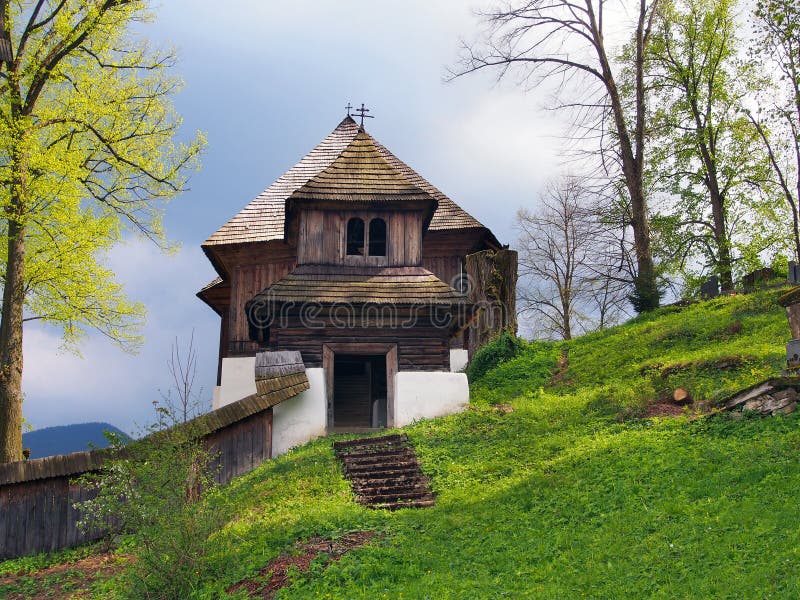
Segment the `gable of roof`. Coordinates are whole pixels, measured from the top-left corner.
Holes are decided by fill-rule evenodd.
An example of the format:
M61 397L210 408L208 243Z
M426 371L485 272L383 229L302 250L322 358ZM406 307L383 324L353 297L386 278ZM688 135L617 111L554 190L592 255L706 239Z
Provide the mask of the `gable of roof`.
M383 159L393 170L393 174L383 182L387 187L393 179L397 186L402 179L407 193L422 194L437 201L438 205L429 225L429 230L439 230L477 228L485 227L359 127L351 117L346 117L335 130L293 167L286 172L204 242L203 247L207 249L217 245L283 240L286 200L301 188L305 188L305 193L321 193L336 180L335 174L337 167L322 174L338 160L340 165L347 164L348 157L342 155L354 142L358 142L352 150L360 144L370 152Z
M359 131L351 142L328 167L310 179L289 197L289 201L300 200L346 202L427 201L435 202L430 194L411 184L409 180L380 155L371 137L363 131Z

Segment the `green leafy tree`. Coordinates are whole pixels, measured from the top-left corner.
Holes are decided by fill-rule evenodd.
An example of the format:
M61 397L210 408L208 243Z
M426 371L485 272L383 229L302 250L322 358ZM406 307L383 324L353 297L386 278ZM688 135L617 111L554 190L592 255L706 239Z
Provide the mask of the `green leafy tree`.
M795 260L800 261L800 0L757 0L754 12L755 37L753 44L753 53L763 71L776 74L776 89L770 89L759 98L760 110L755 113L748 111L748 116L756 128L767 151L776 186L791 212L791 231Z
M134 348L139 341L137 329L143 318L143 306L128 301L104 261L105 253L130 230L167 247L161 224L162 202L184 190L188 171L195 167L203 142L201 135L183 144L174 141L181 122L168 100L181 84L170 72L175 54L154 49L130 32L131 26L151 19L146 0L1 0L0 7L3 16L2 45L9 52L0 70L0 221L3 298L0 325L0 463L21 459L23 323L34 318L61 328L66 346L73 347L90 330L98 330L124 348Z
M775 216L771 199L760 191L770 171L765 153L753 150L759 147L758 133L741 111L747 100L762 83L751 65L740 60L741 43L737 35L736 0L675 0L660 4L648 57L648 68L655 107L653 123L652 178L675 201L670 218L655 220L657 224L670 226L662 237L671 248L671 254L683 266L701 261L703 267L719 275L723 291L733 289L734 261L754 256L774 241Z

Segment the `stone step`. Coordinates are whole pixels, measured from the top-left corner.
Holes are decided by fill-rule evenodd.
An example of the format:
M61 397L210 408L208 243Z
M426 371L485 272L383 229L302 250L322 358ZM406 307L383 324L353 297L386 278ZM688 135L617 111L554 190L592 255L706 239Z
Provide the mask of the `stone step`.
M429 500L434 498L432 492L426 488L422 490L415 490L399 493L373 494L360 496L358 500L360 503L369 504L392 502L403 500Z
M382 458L386 458L394 456L408 455L413 456L416 454L408 447L397 446L399 447L361 450L339 454L338 458L346 463L368 459Z
M421 475L420 471L416 468L408 468L406 469L388 469L370 473L345 473L346 478L350 480L352 484L365 485L378 481L389 479L397 479L407 481Z
M414 483L397 484L381 485L353 486L353 491L362 496L366 496L380 494L401 493L419 491L430 491L427 483L421 482L412 482Z
M334 443L334 450L343 467L344 476L351 480L351 485L359 503L374 508L384 508L390 510L431 506L435 503L435 497L429 486L430 481L422 471L413 448L408 446L406 434L393 435Z
M400 485L414 485L418 484L427 485L431 482L429 478L416 472L406 475L399 475L391 477L369 478L356 478L352 479L352 487L361 489L365 487Z
M344 467L345 474L350 478L354 476L360 476L366 474L370 474L375 475L380 474L384 474L388 471L395 472L400 472L419 469L419 463L415 460L408 460L406 461L380 462L370 463Z
M431 499L429 500L420 500L404 501L383 503L372 505L372 508L389 510L391 511L406 508L420 508L431 507L435 505L435 499Z
M365 438L361 438L350 440L334 442L334 451L338 454L344 451L353 449L354 448L375 446L383 444L404 444L408 439L406 434L391 434L393 435Z
M341 460L346 467L375 464L381 464L404 461L416 460L416 455L408 449L395 451L384 454L375 454L352 458L347 456Z
M392 485L398 486L409 485L415 485L419 483L428 484L425 480L415 478L413 473L405 473L396 481L387 481L388 478L383 477L370 479L371 478L363 478L351 479L351 487L356 491L360 489L366 489L374 487L388 487Z
M365 492L361 492L357 494L357 501L362 504L375 504L390 501L395 501L403 499L415 499L434 498L428 488L418 488L417 489L381 490L377 490Z

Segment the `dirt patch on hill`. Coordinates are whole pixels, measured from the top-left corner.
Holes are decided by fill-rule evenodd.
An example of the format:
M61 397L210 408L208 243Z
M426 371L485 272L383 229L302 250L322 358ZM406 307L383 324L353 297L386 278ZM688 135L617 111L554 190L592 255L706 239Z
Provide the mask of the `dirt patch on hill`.
M674 417L684 414L684 408L671 402L661 401L650 404L647 406L645 414L646 418L655 417Z
M0 578L0 596L9 600L62 600L89 597L90 588L96 580L108 578L120 572L129 560L128 557L105 553L90 556L73 562L52 566L33 572L23 572Z
M715 413L719 410L711 402L705 401L696 401L687 405L678 404L670 399L662 399L648 405L645 410L644 418L659 417L672 417L685 416L692 420Z
M313 561L322 556L328 560L337 561L345 554L364 545L378 534L371 531L364 531L351 533L336 539L328 539L314 536L305 542L298 542L291 553L284 552L259 571L256 576L240 581L227 589L228 594L244 589L250 597L268 599L273 598L277 591L291 584L290 573L295 570L301 573L309 569Z

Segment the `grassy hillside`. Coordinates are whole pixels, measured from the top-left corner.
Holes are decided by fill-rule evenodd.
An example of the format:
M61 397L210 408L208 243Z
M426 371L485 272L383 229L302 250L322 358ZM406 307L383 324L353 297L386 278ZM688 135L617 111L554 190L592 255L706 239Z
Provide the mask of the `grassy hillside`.
M283 552L297 552L296 542L318 536L335 539L360 530L378 532L367 544L333 561L318 556L304 573L290 569L290 585L278 591L278 598L571 598L575 597L800 598L800 580L793 572L800 555L800 516L795 506L800 493L800 421L797 416L732 420L723 415L695 418L637 418L653 400L681 385L701 401L713 401L736 389L779 372L789 331L783 311L775 303L776 291L710 301L681 309L664 309L615 329L569 342L567 368L557 366L563 344L518 344L509 358L473 381L473 408L462 414L405 428L439 497L435 508L387 513L357 506L333 456L331 438L315 441L240 478L208 500L214 512L227 514L227 525L211 539L212 553L202 565L196 598L228 597L224 591L243 578L258 580L258 571ZM44 565L64 560L61 555L0 563L0 597L66 587L70 571L3 581L1 574L23 570L34 573ZM119 585L113 577L100 576L79 595L103 597ZM513 412L496 404L511 403Z

